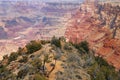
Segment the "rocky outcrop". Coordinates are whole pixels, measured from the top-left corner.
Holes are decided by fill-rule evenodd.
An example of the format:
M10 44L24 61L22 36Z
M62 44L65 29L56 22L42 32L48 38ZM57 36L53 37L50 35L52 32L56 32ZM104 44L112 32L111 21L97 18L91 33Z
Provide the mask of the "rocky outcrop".
M98 54L108 61L108 63L109 63L114 66L117 70L120 70L120 61L119 63L120 53L119 55L120 51L120 48L119 43L120 45L120 40L118 39L109 39L105 40L104 44L100 49L99 47ZM103 54L103 55L102 56L102 54Z

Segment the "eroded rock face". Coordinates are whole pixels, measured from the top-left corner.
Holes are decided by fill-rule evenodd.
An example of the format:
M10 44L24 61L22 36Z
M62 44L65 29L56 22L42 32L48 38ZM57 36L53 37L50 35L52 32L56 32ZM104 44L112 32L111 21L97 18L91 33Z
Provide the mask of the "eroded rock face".
M108 62L109 63L115 67L116 67L117 70L120 70L120 64L119 60L120 56L120 45L119 47L120 43L120 39L106 39L103 44L105 44L101 47L100 47L97 54L101 56L107 60Z
M120 38L118 33L119 33L118 23L120 14L120 12L118 12L119 8L119 7L114 6L111 4L106 4L102 5L100 4L96 7L90 4L83 4L81 7L80 11L79 11L72 17L71 22L69 22L65 33L65 37L66 37L68 41L75 43L78 43L84 40L87 40L89 43L91 48L96 51L95 55L100 56L107 60L109 64L111 64L119 70L120 68L120 64L118 60L120 58L119 54L120 48ZM86 6L89 7L90 10L93 10L91 11L85 11L88 9L84 7ZM97 10L97 14L96 12ZM94 12L94 16L93 14ZM111 27L112 25L112 29Z

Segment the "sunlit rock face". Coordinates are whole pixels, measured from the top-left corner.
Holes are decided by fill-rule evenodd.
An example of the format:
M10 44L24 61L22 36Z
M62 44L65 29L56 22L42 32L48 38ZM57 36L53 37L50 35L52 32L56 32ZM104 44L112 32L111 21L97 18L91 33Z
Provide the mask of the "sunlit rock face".
M113 3L109 4L105 2L104 5L98 4L96 5L98 6L93 6L94 3L85 3L81 5L80 10L76 12L76 13L69 22L67 26L66 32L65 33L65 37L68 39L66 40L75 43L80 43L82 41L87 40L89 43L90 48L94 50L95 52L95 56L100 56L104 58L108 63L112 65L118 70L120 70L120 64L118 60L119 60L120 56L119 52L120 50L120 45L119 47L120 41L119 33L120 29L119 25L120 15L120 7L112 4L115 4Z

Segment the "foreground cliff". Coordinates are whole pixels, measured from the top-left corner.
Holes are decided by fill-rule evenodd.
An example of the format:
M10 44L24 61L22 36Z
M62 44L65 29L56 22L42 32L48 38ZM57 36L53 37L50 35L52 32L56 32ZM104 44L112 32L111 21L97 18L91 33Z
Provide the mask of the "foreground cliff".
M102 80L100 79L105 80L109 79L112 80L119 80L120 77L118 72L115 71L114 67L111 66L105 61L101 58L99 57L95 57L93 56L94 52L93 51L89 49L89 45L88 42L84 41L83 41L79 44L72 44L67 42L66 43L64 38L56 39L58 38L53 37L52 41L32 41L29 43L23 48L19 48L17 52L14 52L10 54L10 56L5 55L2 61L0 61L0 79L3 80Z

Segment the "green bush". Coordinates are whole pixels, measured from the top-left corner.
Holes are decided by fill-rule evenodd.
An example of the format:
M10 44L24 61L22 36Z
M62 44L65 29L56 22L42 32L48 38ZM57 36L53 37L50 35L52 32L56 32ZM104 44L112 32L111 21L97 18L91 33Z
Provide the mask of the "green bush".
M75 44L75 46L80 52L85 53L89 53L89 45L87 41L83 41L78 44Z
M28 53L32 53L36 51L37 51L42 48L42 46L40 42L35 41L31 41L31 42L26 45L26 46Z
M34 80L47 80L45 77L39 74L35 74Z
M5 59L8 59L8 55L4 55L3 57L3 61Z
M18 53L16 52L12 52L9 57L8 59L8 63L12 62L10 61L15 61L17 59L18 55Z
M27 75L28 71L28 69L23 69L19 71L17 76L18 80L19 78L22 79Z
M91 76L91 80L119 80L120 78L120 76L118 72L116 72L114 67L108 64L105 60L100 57L96 57L95 60L95 65L94 63L91 67L90 65L90 68L88 72Z
M42 66L42 61L39 59L34 59L31 63L33 66L34 67L37 69L40 69Z
M5 70L6 72L6 67L2 65L0 67L0 73L4 72Z
M64 46L64 49L67 50L72 50L72 45L71 47L70 43L66 43Z
M106 66L107 67L114 68L114 67L108 64L107 61L106 61L101 57L95 57L95 61L100 65L98 66Z
M61 46L60 39L59 39L54 36L51 41L51 44L53 44L57 47L61 48Z

